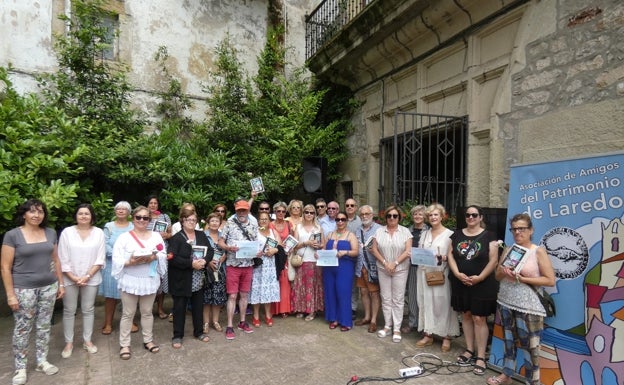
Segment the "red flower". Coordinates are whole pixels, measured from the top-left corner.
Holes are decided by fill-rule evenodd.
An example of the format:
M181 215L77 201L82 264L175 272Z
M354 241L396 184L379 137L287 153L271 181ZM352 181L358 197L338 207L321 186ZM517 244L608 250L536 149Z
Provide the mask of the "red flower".
M156 246L156 250L161 251L165 248L164 247L163 244L159 244Z

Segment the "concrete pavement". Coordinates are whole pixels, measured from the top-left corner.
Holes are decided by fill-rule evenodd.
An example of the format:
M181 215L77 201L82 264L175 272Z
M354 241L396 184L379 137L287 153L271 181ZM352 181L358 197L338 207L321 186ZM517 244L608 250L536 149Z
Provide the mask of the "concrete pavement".
M237 330L235 340L227 341L223 333L210 329L210 342L203 343L192 338L189 313L183 348L175 351L171 346L172 324L155 316L154 325L155 340L161 345L161 351L154 355L143 348L140 332L132 335L132 358L126 362L119 358L118 326L119 312L116 313L116 323L112 334L106 337L100 333L103 319L103 305L96 306L95 334L93 340L100 350L92 356L82 349L81 314L76 317L76 341L73 355L67 359L60 358L64 345L62 327L62 313L57 309L53 327L48 360L61 369L57 375L49 376L35 371L34 340L31 340L28 369L28 385L76 384L95 385L191 384L348 384L354 375L363 383L379 384L383 378L398 378L400 368L416 365L416 361L432 363L424 365L427 370L424 375L406 380L408 384L484 385L487 377L497 374L488 368L485 376L474 375L470 368L460 368L456 366L433 366L447 361L454 362L465 346L462 338L454 339L451 352L441 353L439 341L424 349L415 349L416 333L404 334L401 343L393 343L390 337L380 338L367 332L366 327L355 327L350 331L330 330L321 315L309 323L291 316L284 319L275 317L273 327L267 327L264 323L250 335ZM0 356L0 384L10 384L14 369L11 343L13 327L13 317L1 317L0 322L0 351L6 352ZM224 312L221 313L222 327L226 325ZM170 308L171 302L166 303L166 308ZM246 317L251 325L251 316ZM369 378L378 380L362 381Z

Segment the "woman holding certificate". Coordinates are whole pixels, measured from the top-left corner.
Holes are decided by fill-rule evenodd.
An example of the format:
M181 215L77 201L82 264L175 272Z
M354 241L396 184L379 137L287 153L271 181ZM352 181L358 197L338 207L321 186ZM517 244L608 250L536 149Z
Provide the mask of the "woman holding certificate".
M402 340L400 328L403 317L405 290L409 271L412 242L412 234L406 227L399 225L401 213L397 206L389 206L385 211L386 225L379 228L375 233L371 251L377 260L378 274L382 308L385 324L383 329L378 331L378 337L383 338L393 333L392 341L398 343Z
M439 204L433 204L428 207L426 212L430 225L430 229L422 233L419 244L421 248L429 249L437 258L437 266L431 266L419 265L417 282L418 282L417 298L419 309L419 319L418 326L419 330L424 332L423 338L416 343L417 349L432 345L433 341L433 334L443 337L441 352L448 352L451 348L451 337L459 335L459 326L457 313L450 306L451 287L447 277L447 257L451 244L450 236L454 233L442 225L442 221L446 214L445 208ZM434 279L437 274L442 280Z
M341 326L340 330L344 332L351 330L353 323L351 305L351 291L353 286L355 263L359 254L359 243L357 237L351 232L347 230L347 225L348 219L346 213L340 211L335 219L336 223L336 230L329 233L325 242L325 249L335 251L338 262L338 266L329 266L323 267L323 277L325 312L325 318L329 323L329 328L334 329L339 325Z
M524 352L524 363L526 380L527 384L536 385L540 384L539 352L541 335L543 331L543 319L546 315L545 309L541 303L536 292L536 287L543 286L554 286L555 282L554 270L545 249L532 243L531 239L534 231L529 214L515 214L510 221L510 230L516 244L529 250L523 258L527 259L520 271L512 270L499 264L495 274L500 283L498 298L498 313L504 332L504 352L503 371L499 376L488 378L487 383L491 385L511 384L516 365L517 341Z
M260 305L263 304L265 315L265 321L268 327L273 326L273 322L271 310L271 303L276 302L280 300L280 286L277 278L275 257L278 252L277 246L281 243L281 239L278 233L274 229L270 228L270 214L266 211L262 211L258 216L258 222L259 226L258 235L258 241L263 250L261 258L262 264L254 268L253 272L251 288L249 296L249 302L253 308L253 315L252 324L256 327L260 327Z
M486 368L485 356L489 332L487 317L496 311L496 299L498 291L498 282L495 278L494 271L498 261L498 247L495 236L492 232L485 230L481 209L477 206L471 205L465 210L466 228L455 232L451 237L451 248L447 256L450 272L449 277L451 285L451 305L454 310L462 313L462 326L466 341L466 351L457 357L456 363L461 366L469 366L474 363L473 374L484 375Z
M303 210L303 222L295 227L294 237L300 242L295 246L297 255L302 256L303 262L302 266L298 268L296 274L292 289L292 308L299 318L305 317L305 321L312 321L315 317L317 311L323 311L323 296L322 271L320 267L317 267L316 251L322 247L324 239L322 229L316 220L316 213L314 205L308 203Z
M198 218L194 210L182 210L180 217L183 229L170 238L168 250L168 271L169 291L173 299L173 329L172 348L179 349L182 345L184 334L185 317L188 303L190 302L193 327L193 336L204 343L209 341L208 335L203 332L203 290L206 279L206 262L212 260L214 251L205 233L196 229Z

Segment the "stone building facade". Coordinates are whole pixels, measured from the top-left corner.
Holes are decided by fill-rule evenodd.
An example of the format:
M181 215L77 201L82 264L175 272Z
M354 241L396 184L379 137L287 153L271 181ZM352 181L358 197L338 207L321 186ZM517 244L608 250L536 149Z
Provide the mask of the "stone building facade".
M457 169L463 173L459 194L436 197L429 192L425 197L455 207L460 202L488 207L506 207L510 165L518 163L537 162L621 150L624 146L624 61L624 3L616 0L585 1L581 0L439 0L386 0L370 2L344 24L341 30L310 54L310 69L317 75L351 87L362 104L353 121L356 130L349 138L350 157L343 165L343 197L351 193L363 203L382 208L391 202L408 200L401 190L401 166L410 161L420 168L441 159L396 159L396 169L389 168L394 162L382 159L387 148L379 143L392 139L395 133L432 129L433 124L401 127L405 114L446 116L466 119L464 151L459 154ZM446 151L441 142L430 141L431 155L437 144L440 151ZM397 183L399 192L393 194L390 183Z

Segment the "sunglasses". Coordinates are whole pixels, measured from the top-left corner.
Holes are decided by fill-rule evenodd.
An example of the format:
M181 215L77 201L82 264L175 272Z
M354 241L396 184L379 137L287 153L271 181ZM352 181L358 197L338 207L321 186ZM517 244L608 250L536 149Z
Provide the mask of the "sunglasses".
M517 232L522 233L529 229L529 227L511 227L513 228L509 228L509 230L511 233L515 233Z
M216 213L225 213L225 210L215 210Z
M336 218L335 221L338 222L347 222L347 218Z
M268 211L271 209L268 207L260 207L259 210L262 211Z
M148 216L138 216L138 215L134 217L135 220L140 221L149 221L150 219L150 217Z
M328 207L328 210L338 210L338 208L334 207Z
M304 214L314 215L316 213L313 211L304 211Z
M287 211L283 210L277 210L274 212L279 213L284 213Z
M476 218L480 216L480 214L478 213L466 213L465 216L467 218Z
M396 219L399 218L399 214L386 214L386 216L385 216L387 219L390 218Z
M316 207L317 209L321 209L327 207L324 205L317 205Z
M356 207L356 205L354 204L346 204L345 207Z

